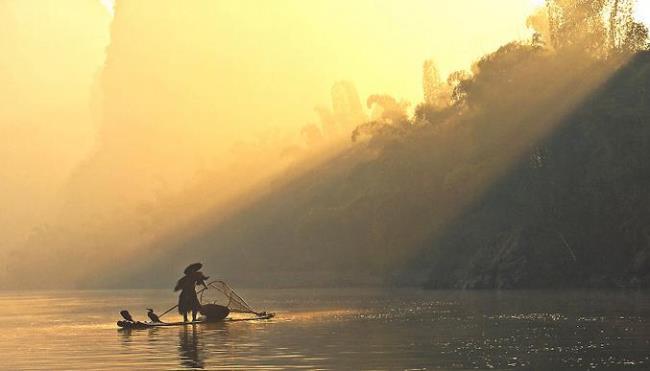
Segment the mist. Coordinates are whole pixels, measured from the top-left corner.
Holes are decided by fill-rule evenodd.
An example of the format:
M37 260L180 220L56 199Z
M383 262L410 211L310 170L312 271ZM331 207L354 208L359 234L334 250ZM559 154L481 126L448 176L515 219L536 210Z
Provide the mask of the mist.
M165 238L155 241L152 258L133 272L122 271L114 285L155 280L152 284L162 286L173 277L169 272L183 268L179 261L201 260L215 272L242 286L308 286L409 285L439 288L503 288L564 286L633 287L647 284L647 256L643 247L642 208L647 198L632 189L644 181L646 149L632 137L646 137L643 86L647 80L647 28L634 20L632 8L620 2L618 11L604 1L598 6L572 7L570 2L548 1L548 7L530 15L530 38L507 43L477 60L470 69L453 72L444 77L432 59L421 65L422 99L410 112L410 103L386 94L372 94L366 99L367 119L350 133L352 145L342 148L330 157L274 184L270 191L226 218L212 222L208 213L199 220L176 229ZM628 228L626 220L632 221L634 232L622 232Z
M34 229L50 222L62 205L61 191L70 175L92 147L98 107L91 94L97 87L97 78L104 61L104 50L108 42L108 31L110 16L99 3L73 0L61 7L58 1L29 2L19 1L3 1L0 5L0 96L2 100L0 116L0 211L0 259L3 263L0 273L4 282L8 261L8 254L15 252Z
M625 63L624 57L599 64L584 56L552 59L557 51L543 13L536 13L533 2L511 1L496 7L488 1L416 1L406 7L397 2L289 1L274 3L246 2L117 1L113 14L102 4L7 2L0 6L5 50L0 75L12 82L0 88L9 105L2 113L2 185L3 285L9 287L74 287L163 285L189 260L205 260L224 276L259 286L272 277L279 282L383 282L432 245L461 213L541 139L551 134L562 118ZM548 115L522 134L517 124L530 118L511 106L488 110L490 92L504 88L494 82L474 84L489 59L525 53L539 47L540 62L523 66L519 82L525 87L535 66L545 67L553 78L542 98L525 96L525 106ZM505 142L498 140L478 145L474 136L489 138L516 137L512 152L486 157L490 167L464 156L482 156ZM598 71L570 96L560 94L566 86L595 65ZM474 125L486 132L464 133L464 123L504 121L502 128ZM547 111L551 95L558 94L565 103ZM255 270L267 271L251 281L242 273ZM467 185L460 197L452 194Z

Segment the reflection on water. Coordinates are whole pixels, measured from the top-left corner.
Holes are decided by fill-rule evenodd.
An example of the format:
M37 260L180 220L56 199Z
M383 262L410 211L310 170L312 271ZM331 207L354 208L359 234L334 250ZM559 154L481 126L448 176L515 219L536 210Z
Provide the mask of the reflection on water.
M203 356L201 353L199 341L199 337L197 333L197 326L193 325L194 326L183 327L179 332L179 346L180 364L185 367L192 368L204 368Z
M549 292L542 291L480 292L346 289L342 290L245 290L242 294L258 307L278 312L278 316L270 321L220 323L140 330L117 330L115 323L121 309L128 308L136 318L145 319L145 307L163 310L175 300L171 292L162 290L42 292L36 293L0 293L0 317L4 330L0 334L1 368L12 369L265 369L513 369L520 368L540 370L583 369L647 369L650 362L650 293L625 291Z

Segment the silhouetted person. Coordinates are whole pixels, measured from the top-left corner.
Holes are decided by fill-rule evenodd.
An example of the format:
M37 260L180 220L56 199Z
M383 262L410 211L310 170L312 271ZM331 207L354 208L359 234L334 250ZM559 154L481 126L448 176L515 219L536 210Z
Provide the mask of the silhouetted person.
M121 316L127 321L134 322L135 322L132 317L130 313L126 310L121 310L123 311L120 311Z
M207 288L205 281L210 277L204 276L200 270L203 264L199 263L193 263L184 270L185 276L179 279L174 290L175 291L181 290L179 297L178 307L179 313L183 315L184 322L188 322L187 315L191 310L192 314L192 321L196 321L196 315L199 311L201 306L195 290L195 286L200 284Z
M153 323L154 322L162 322L159 318L154 312L153 309L149 308L147 308L147 315Z

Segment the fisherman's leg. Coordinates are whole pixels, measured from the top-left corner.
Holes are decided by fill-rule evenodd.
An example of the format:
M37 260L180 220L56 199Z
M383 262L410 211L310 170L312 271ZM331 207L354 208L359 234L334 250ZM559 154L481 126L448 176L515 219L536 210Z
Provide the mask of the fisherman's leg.
M196 321L197 310L195 309L193 309L192 312L192 321Z
M187 313L188 312L184 312L183 315L183 320L184 322L188 322Z

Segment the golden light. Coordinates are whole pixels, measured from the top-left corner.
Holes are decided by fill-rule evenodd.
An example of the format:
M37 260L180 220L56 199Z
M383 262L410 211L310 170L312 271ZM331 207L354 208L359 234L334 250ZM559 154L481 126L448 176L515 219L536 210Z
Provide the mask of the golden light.
M115 0L99 0L101 4L105 7L108 13L112 16L114 16L114 14Z
M332 106L331 87L336 81L349 80L355 84L362 103L370 94L389 94L416 104L422 100L422 62L432 57L443 77L456 70L469 68L474 61L510 41L530 38L524 21L543 0L501 0L498 6L490 0L411 0L407 6L396 0L251 1L123 1L115 12L116 0L52 2L8 2L10 11L0 15L0 20L10 32L0 42L7 57L0 61L0 76L10 83L0 86L0 97L11 102L0 116L0 159L12 159L0 169L0 180L10 190L0 192L0 201L7 205L0 214L0 229L7 246L21 246L34 227L64 220L74 227L64 228L79 247L93 253L109 250L101 247L88 248L82 237L101 210L108 218L121 219L110 208L114 205L140 205L144 200L151 203L194 185L205 172L215 178L206 189L218 189L220 203L257 184L247 173L266 174L287 164L302 143L301 128L319 120L313 106ZM648 19L648 2L639 2L638 17ZM21 205L28 201L37 205L27 210ZM10 250L0 245L0 255ZM64 197L78 201L72 206ZM140 241L132 240L135 251ZM209 192L212 204L218 200Z

